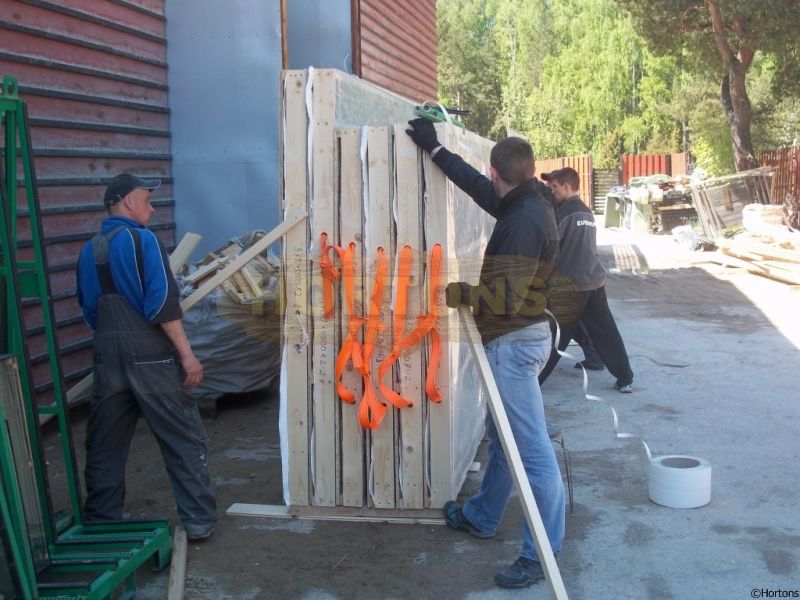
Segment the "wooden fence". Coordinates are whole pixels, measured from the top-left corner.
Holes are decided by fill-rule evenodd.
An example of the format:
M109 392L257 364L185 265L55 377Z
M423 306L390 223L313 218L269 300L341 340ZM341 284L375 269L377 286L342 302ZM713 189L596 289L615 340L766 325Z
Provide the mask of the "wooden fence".
M762 166L773 166L773 180L771 194L773 204L782 204L788 195L794 203L800 202L800 146L796 146L762 151L759 156L759 160Z
M592 207L593 201L592 158L588 155L578 155L575 156L536 160L536 176L540 178L542 173L548 173L554 170L566 167L570 167L576 170L580 178L580 187L578 193L582 200L587 206Z

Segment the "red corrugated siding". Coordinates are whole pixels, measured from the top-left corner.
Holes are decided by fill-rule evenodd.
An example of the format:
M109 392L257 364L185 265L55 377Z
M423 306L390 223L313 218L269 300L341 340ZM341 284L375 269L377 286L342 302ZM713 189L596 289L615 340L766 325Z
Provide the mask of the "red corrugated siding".
M28 107L53 300L67 389L90 370L90 330L83 324L75 296L75 262L81 247L90 239L106 214L101 202L106 179L123 170L166 180L152 198L157 210L151 224L167 247L174 245L174 233L167 84L164 0L0 0L0 75L16 76ZM35 307L25 307L26 327L33 332L30 342L36 384L43 391L48 387L49 367L42 362L43 336L36 329L42 324ZM20 239L28 237L29 224L26 218L19 219ZM30 248L22 246L19 257L29 256Z
M437 60L436 5L435 0L422 0L415 2L404 0L358 0L359 24L356 38L359 42L357 50L360 54L361 77L416 102L437 98Z

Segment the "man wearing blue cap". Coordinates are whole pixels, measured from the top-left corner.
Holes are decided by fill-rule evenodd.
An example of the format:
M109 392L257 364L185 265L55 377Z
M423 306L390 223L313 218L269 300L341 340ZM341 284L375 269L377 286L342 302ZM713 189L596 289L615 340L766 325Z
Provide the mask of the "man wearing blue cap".
M82 249L77 266L78 298L86 323L95 330L93 350L94 385L87 428L86 444L87 456L85 474L87 497L84 509L88 521L122 520L125 491L125 465L138 417L143 415L159 444L176 500L178 513L185 527L188 539L199 540L211 536L216 522L216 503L208 472L207 437L197 408L188 390L202 381L203 369L193 352L182 325L178 290L163 247L157 238L146 226L154 212L149 196L160 184L160 180L147 180L125 173L113 178L107 187L103 201L110 215L103 221L100 232Z

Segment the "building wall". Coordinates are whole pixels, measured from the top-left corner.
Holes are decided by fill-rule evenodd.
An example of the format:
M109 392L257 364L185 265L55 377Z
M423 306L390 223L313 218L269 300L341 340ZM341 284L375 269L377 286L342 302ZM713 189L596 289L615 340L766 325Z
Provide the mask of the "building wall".
M358 0L359 12L357 19L359 25L356 45L359 50L360 68L357 72L362 78L399 94L417 103L437 98L437 57L436 0Z
M281 64L280 3L255 0L169 0L166 4L172 144L173 167L178 235L191 231L205 236L199 250L215 249L233 237L257 229L272 229L278 222L278 185L279 89Z
M27 103L59 342L67 389L91 369L91 330L83 324L76 298L74 269L79 249L94 235L106 213L101 200L107 179L124 170L149 177L161 177L164 184L152 197L157 210L151 225L168 247L174 244L174 236L165 29L162 0L0 0L0 74L17 77L21 95ZM34 316L37 307L28 306L26 323L32 334L30 347L37 389L45 395L49 387L49 369L44 352L44 337L39 333ZM26 219L20 219L20 235L25 238Z
M317 68L333 68L352 73L351 0L287 0L287 37L289 69L304 69L310 66Z

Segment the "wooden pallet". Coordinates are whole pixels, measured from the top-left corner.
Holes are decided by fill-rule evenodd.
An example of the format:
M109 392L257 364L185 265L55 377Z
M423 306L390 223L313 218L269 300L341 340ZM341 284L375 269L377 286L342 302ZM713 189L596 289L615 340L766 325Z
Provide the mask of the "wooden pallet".
M324 509L416 510L438 508L458 494L482 436L486 408L466 341L459 338L457 315L445 307L441 288L431 308L428 261L433 244L441 244L445 255L441 285L459 277L475 279L493 221L443 175L405 134L406 121L414 116L411 102L343 73L331 70L287 71L283 76L282 181L284 217L308 211L310 227L292 229L287 236L283 256L286 285L285 342L281 396L281 423L286 504ZM368 316L377 269L378 248L382 248L388 264L386 291L378 308L383 328L376 337L369 381L378 390L378 369L397 341L415 328L418 316L434 310L444 340L436 381L444 401L432 404L425 390L431 339L404 351L382 381L414 404L409 408L390 407L378 428L362 429L356 415L365 390L362 375L350 361L340 380L355 398L356 405L343 403L336 393L336 359L353 318ZM333 317L324 315L324 286L320 258L322 233L329 243L343 248L355 243L354 314L348 314L341 279L335 285ZM484 167L492 143L448 125L439 125L441 140L479 167ZM398 308L393 287L399 255L407 245L413 249L407 306ZM334 251L328 255L340 266ZM469 230L466 241L458 233ZM362 328L357 341L365 340Z

